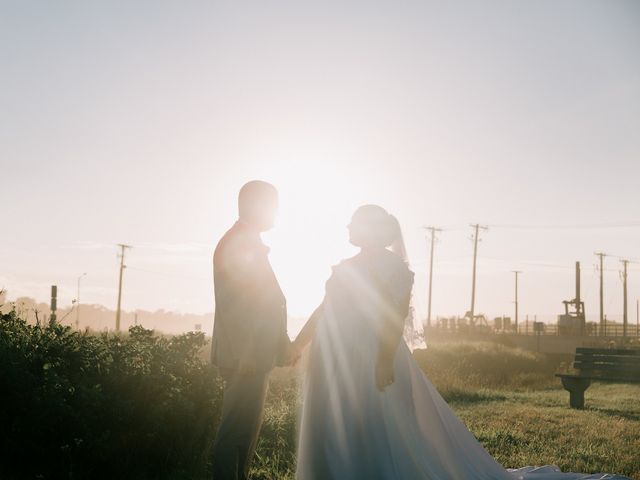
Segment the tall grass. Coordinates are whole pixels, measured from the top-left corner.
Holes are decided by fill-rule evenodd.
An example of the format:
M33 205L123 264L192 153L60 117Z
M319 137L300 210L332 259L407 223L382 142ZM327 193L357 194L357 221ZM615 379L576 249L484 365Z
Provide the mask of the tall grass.
M415 359L431 380L438 388L443 397L448 400L468 393L473 394L486 389L495 390L521 391L560 388L553 374L560 369L564 369L571 360L571 356L551 356L491 342L464 342L446 342L429 344L428 348L414 351Z
M271 376L265 412L265 417L252 470L252 477L256 480L286 479L294 477L296 458L296 450L298 415L300 408L300 385L301 379L298 372L287 369L276 369Z

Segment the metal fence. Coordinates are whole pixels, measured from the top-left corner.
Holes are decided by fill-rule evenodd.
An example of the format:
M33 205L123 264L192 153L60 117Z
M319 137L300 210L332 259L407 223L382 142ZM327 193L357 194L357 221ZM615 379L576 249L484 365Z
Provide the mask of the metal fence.
M428 328L436 331L465 334L472 333L499 334L538 335L566 335L620 337L640 337L640 324L629 324L625 326L619 323L606 323L602 326L595 322L586 322L580 329L567 327L556 323L549 323L526 321L519 322L517 327L513 324L480 324L470 324L466 318L441 318L436 320L435 324Z

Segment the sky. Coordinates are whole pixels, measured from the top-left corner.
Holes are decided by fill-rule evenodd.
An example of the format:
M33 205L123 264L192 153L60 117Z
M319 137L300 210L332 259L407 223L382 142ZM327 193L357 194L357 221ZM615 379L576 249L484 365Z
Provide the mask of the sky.
M611 254L605 260L605 310L610 319L622 318L621 258L640 259L640 4L634 1L604 0L447 2L419 1L234 1L115 1L105 2L0 0L0 201L4 218L0 238L0 283L12 298L24 295L47 301L51 284L58 284L60 305L68 305L77 295L77 279L81 274L81 301L115 308L118 277L117 243L128 243L122 308L204 313L213 310L211 255L218 239L235 221L237 190L249 179L267 179L279 188L281 205L276 228L264 236L292 316L307 316L320 301L332 265L356 252L347 242L346 224L357 205L379 203L400 219L416 279L413 299L418 318L426 316L428 249L424 225L444 227L434 251L433 315L463 315L470 303L472 248L470 223L488 225L479 243L476 310L490 317L513 314L513 270L520 270L520 314L551 322L574 293L573 263L580 260L588 320L598 319L598 276L594 251ZM640 296L640 264L629 264L630 317L635 321L635 302Z

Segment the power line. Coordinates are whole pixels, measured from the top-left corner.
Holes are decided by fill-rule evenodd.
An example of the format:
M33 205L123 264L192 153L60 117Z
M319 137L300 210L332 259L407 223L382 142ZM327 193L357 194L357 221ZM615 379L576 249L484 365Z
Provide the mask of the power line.
M640 221L636 222L592 224L554 224L546 224L548 225L541 224L537 225L531 224L530 225L524 224L491 224L487 226L493 228L516 229L589 229L612 228L623 228L640 227Z
M630 264L631 263L640 263L640 259L630 257L626 256L622 256L610 254L607 254L607 256L621 260L628 260Z
M556 264L544 262L530 261L521 261L510 259L505 259L485 256L479 255L478 257L482 259L487 260L495 261L512 264L536 266L550 268L561 268L565 269L567 268L574 269L574 266L570 265Z
M141 268L137 267L127 266L128 269L152 274L172 277L177 278L181 278L193 280L206 281L210 280L210 278L201 277L197 277L172 273L155 271Z
M503 229L514 229L533 230L537 229L544 230L549 230L594 229L625 228L633 228L640 227L640 221L631 221L629 222L616 222L606 223L584 224L487 224L485 227ZM441 231L458 231L468 228L463 225L449 225L440 227Z

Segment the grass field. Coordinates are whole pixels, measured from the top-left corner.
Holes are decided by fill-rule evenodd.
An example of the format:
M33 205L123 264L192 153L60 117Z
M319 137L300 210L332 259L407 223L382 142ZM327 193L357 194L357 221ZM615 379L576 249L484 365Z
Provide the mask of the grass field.
M492 343L447 343L430 345L429 349L414 352L415 358L454 410L492 455L505 467L513 468L531 465L555 464L565 471L592 473L601 472L624 474L635 480L640 480L640 385L594 383L586 392L586 409L581 411L568 408L568 394L553 375L557 370L566 370L570 357L548 357ZM299 406L300 367L297 371L281 370L273 374L264 425L252 474L258 479L293 479L295 459L296 418Z
M140 480L188 480L211 478L211 451L221 407L223 385L215 369L208 361L209 345L203 334L164 336L137 326L125 333L93 335L56 324L30 325L12 312L0 315L0 419L4 431L0 438L0 478L9 480L22 479L133 478ZM430 343L428 349L414 351L415 359L450 405L487 449L506 468L555 463L564 471L619 473L640 480L640 385L595 384L586 391L586 410L579 411L568 408L568 396L553 373L567 370L572 356L544 356L497 343L459 342L455 343ZM297 428L305 361L295 368L274 370L271 379L263 427L253 468L253 478L265 480L293 479L295 469Z
M476 402L452 402L453 408L490 453L505 467L514 468L529 465L555 464L564 471L621 473L635 479L640 479L640 387L628 385L594 384L586 393L587 408L582 411L568 409L568 393L559 389L514 393L495 391L487 392L486 397Z

